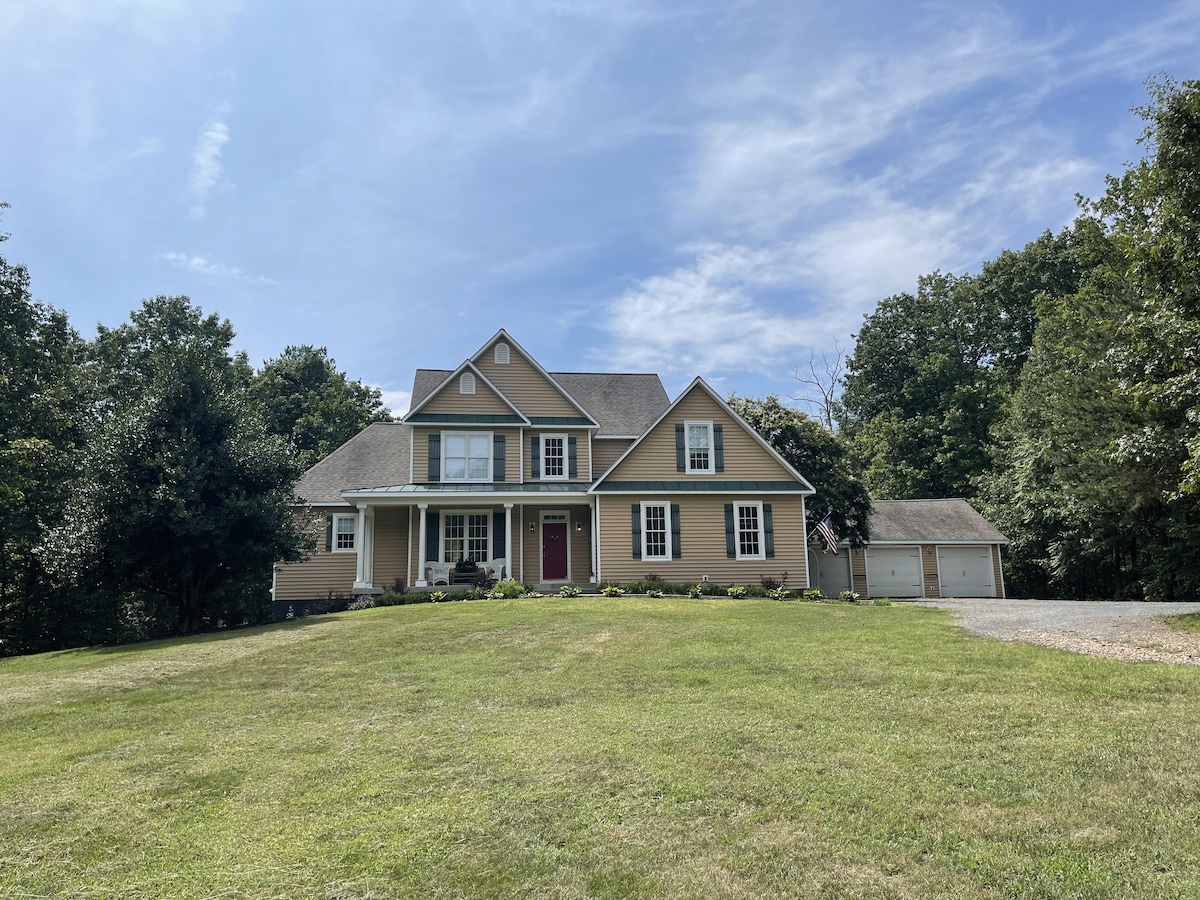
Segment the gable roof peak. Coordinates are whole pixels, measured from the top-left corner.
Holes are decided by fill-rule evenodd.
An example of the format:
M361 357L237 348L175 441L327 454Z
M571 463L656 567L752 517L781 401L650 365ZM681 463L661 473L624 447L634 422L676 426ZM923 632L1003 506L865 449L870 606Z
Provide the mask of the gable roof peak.
M400 421L406 423L443 390L457 377L469 370L477 380L481 381L501 399L525 425L530 425L530 420L524 414L502 391L475 366L471 359L467 359L454 370L423 398L406 412Z

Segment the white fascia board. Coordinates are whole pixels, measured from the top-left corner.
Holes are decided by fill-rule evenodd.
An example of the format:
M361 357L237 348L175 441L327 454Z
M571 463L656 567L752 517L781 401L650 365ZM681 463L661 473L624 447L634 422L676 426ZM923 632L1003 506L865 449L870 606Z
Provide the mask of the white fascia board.
M476 367L472 361L466 360L420 402L416 407L409 410L400 421L408 425L410 417L414 415L451 383L454 379L465 371L470 370L478 380L482 380L528 427L530 423L527 417ZM431 424L429 423L416 423L420 424Z
M581 404L530 354L502 327L498 332L486 341L471 357L471 360L478 356L498 339L502 338L513 348L517 349L525 359L531 363L539 373L543 376L581 413L592 422L595 427L600 427L594 416Z
M661 416L645 430L609 468L606 472L597 479L596 486L601 482L655 429L696 386L702 387L718 404L721 408L784 467L785 471L791 473L796 480L806 486L807 490L801 493L813 494L817 493L814 487L772 447L706 383L702 377L697 376L668 407Z

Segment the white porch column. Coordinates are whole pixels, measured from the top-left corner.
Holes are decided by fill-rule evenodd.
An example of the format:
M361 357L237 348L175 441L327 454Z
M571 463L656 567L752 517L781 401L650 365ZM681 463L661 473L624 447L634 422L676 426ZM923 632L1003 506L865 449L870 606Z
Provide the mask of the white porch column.
M359 507L358 526L356 537L357 560L356 580L353 589L369 589L373 587L373 551L374 509L364 504Z
M427 586L427 581L425 577L425 564L427 556L427 521L426 512L429 504L418 504L419 530L418 576L414 586L421 587Z
M505 503L505 544L506 550L509 560L506 575L506 580L515 580L513 575L515 558L514 549L512 543L512 517L513 503Z
M591 507L591 513L592 525L591 532L592 554L591 552L592 562L591 583L597 583L599 572L599 533L598 498L593 500Z

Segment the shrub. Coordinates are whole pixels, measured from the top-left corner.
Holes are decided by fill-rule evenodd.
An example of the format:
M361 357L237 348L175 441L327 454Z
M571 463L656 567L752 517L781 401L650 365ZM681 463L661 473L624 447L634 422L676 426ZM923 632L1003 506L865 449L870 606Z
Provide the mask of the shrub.
M520 582L514 581L499 581L487 592L486 596L491 599L514 599L529 595L530 590L529 587Z
M856 592L849 590L845 590L840 593L838 597L839 601L846 603L857 603L861 600L861 596Z
M438 590L440 591L434 591L429 593L429 598L430 602L436 603L444 601L447 597L447 592Z
M891 606L893 602L891 598L885 597L878 597L871 600L871 604L875 606Z
M688 597L694 598L698 598L702 596L702 588L701 584L696 584L689 587L686 592Z
M540 598L545 596L545 595L533 590L527 590L520 595L521 598Z
M582 594L582 589L576 586L568 585L563 585L559 591L559 595L564 598L577 597Z
M652 572L647 574L644 580L650 582L657 582L662 581L661 577L657 574Z
M729 597L735 599L741 599L747 597L748 589L744 586L730 586L726 592Z
M347 611L354 611L364 609L374 608L376 605L374 598L369 595L361 595L346 606Z
M407 594L403 592L399 592L392 590L387 590L383 594L377 595L374 599L375 606L380 607L403 605L425 602L424 593Z
M648 597L657 598L661 598L665 596L663 590L651 589L645 592Z
M820 588L810 588L803 591L803 600L813 602L825 602L828 598L824 594Z
M772 599L782 601L790 599L792 596L792 592L785 587L781 586L767 591L767 596Z
M603 596L610 597L619 597L624 595L625 591L617 585L612 584L601 587L600 592Z

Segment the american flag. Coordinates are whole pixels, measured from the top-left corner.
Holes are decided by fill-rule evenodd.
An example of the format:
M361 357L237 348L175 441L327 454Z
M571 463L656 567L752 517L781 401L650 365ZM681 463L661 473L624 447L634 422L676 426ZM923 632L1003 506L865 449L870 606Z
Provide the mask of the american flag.
M838 551L838 539L832 528L831 517L827 515L816 527L816 530L824 540L828 551L836 555Z

